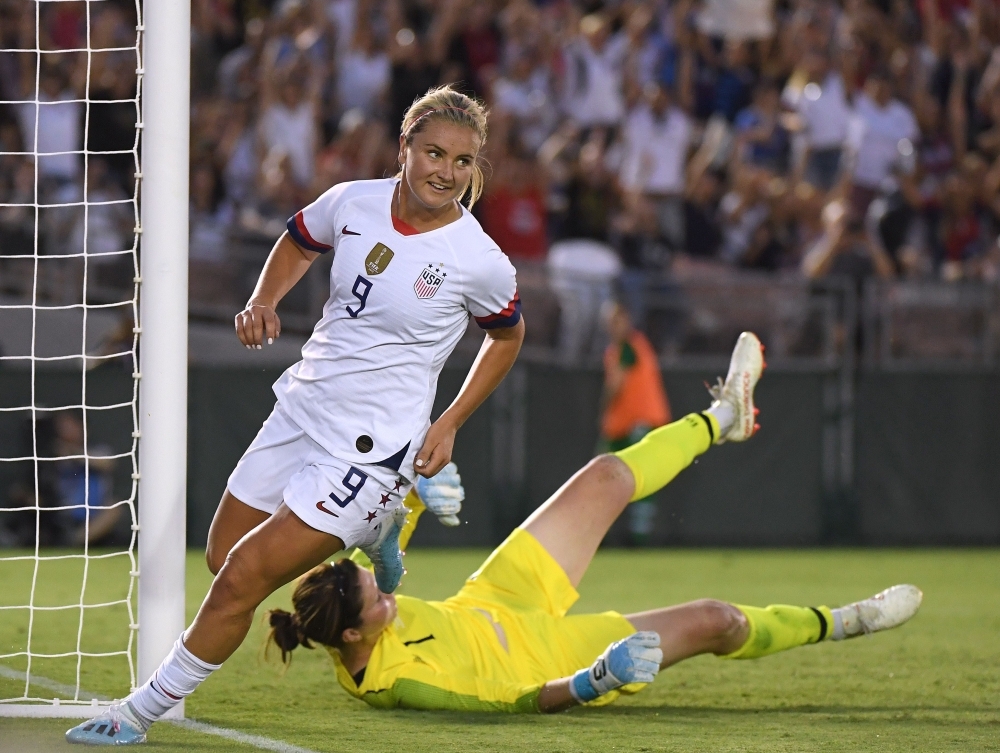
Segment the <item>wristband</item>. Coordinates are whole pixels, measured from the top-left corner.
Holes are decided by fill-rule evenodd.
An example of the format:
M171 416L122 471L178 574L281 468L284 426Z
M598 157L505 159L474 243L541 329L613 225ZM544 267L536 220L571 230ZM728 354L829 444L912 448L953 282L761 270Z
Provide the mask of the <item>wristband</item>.
M580 670L572 676L569 687L571 695L580 704L584 704L594 700L599 697L599 694L590 681L590 668L585 668Z

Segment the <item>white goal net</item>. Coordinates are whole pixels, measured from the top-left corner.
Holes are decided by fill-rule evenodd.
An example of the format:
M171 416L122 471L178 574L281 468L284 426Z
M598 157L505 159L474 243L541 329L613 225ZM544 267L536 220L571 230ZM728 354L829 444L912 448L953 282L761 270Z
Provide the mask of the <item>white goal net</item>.
M137 683L138 583L137 540L139 337L140 146L143 24L139 0L21 0L3 6L0 17L0 715L86 715L93 704L126 695Z

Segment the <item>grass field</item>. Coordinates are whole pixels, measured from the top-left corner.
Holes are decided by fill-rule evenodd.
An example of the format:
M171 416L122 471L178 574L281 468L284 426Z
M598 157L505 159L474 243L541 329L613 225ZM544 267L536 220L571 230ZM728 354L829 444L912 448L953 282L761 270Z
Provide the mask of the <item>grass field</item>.
M750 662L728 662L703 656L664 671L653 686L610 707L548 716L512 716L374 711L339 690L324 652L299 650L288 672L261 657L263 629L259 619L245 645L187 702L187 715L203 722L281 740L316 751L586 751L1000 751L1000 550L637 551L601 551L581 587L582 598L574 611L636 611L707 596L743 603L837 604L863 597L896 582L914 582L926 592L923 609L911 623L896 631L837 644L825 643ZM487 552L415 550L408 555L403 592L428 598L450 596ZM70 750L61 737L70 722L0 719L0 752ZM158 725L150 732L148 750L206 753L253 748L167 725ZM127 634L121 610L105 609L88 613L83 633L84 650L122 646ZM49 612L36 625L36 651L61 650L76 643L78 612ZM75 602L80 590L79 565L50 563L37 593L44 604ZM115 661L90 661L83 664L81 686L101 695L121 695L124 688L114 675L124 667ZM87 602L116 596L127 561L105 561L90 571ZM25 602L31 569L0 561L0 606ZM188 611L192 616L211 580L199 553L191 553L188 564ZM24 645L26 627L15 612L0 611L0 654ZM59 682L73 683L76 661L37 662L32 671ZM0 698L21 694L24 684L0 677ZM268 604L288 606L288 588L271 597ZM15 660L6 660L6 667L24 669Z

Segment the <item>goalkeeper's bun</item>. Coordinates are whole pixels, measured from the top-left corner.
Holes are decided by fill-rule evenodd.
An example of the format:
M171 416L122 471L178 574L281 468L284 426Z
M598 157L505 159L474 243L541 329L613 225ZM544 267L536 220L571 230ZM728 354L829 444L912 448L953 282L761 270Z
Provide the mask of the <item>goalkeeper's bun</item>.
M281 652L282 661L287 664L291 661L291 652L300 645L308 649L313 649L313 642L336 648L341 647L343 631L361 625L362 597L357 565L352 560L342 559L333 565L323 564L306 573L299 581L292 596L294 614L280 609L269 610L268 621L271 628L267 643L276 645Z
M280 650L283 663L288 663L290 659L290 653L301 644L298 627L296 625L296 615L280 609L276 609L268 611L268 619L271 630L269 638Z

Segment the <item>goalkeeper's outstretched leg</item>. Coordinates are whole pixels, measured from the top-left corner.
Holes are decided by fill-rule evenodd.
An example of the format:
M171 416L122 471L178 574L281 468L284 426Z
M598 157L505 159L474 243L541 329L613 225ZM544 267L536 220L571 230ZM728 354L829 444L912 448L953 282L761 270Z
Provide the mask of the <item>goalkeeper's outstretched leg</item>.
M754 389L766 365L763 356L764 347L753 333L745 332L740 337L733 352L726 380L710 390L714 400L708 408L650 432L638 443L616 453L599 456L569 479L554 495L526 519L521 528L532 534L565 571L574 587L578 585L609 528L631 501L644 498L666 485L696 458L717 443L748 440L758 428L753 398Z

